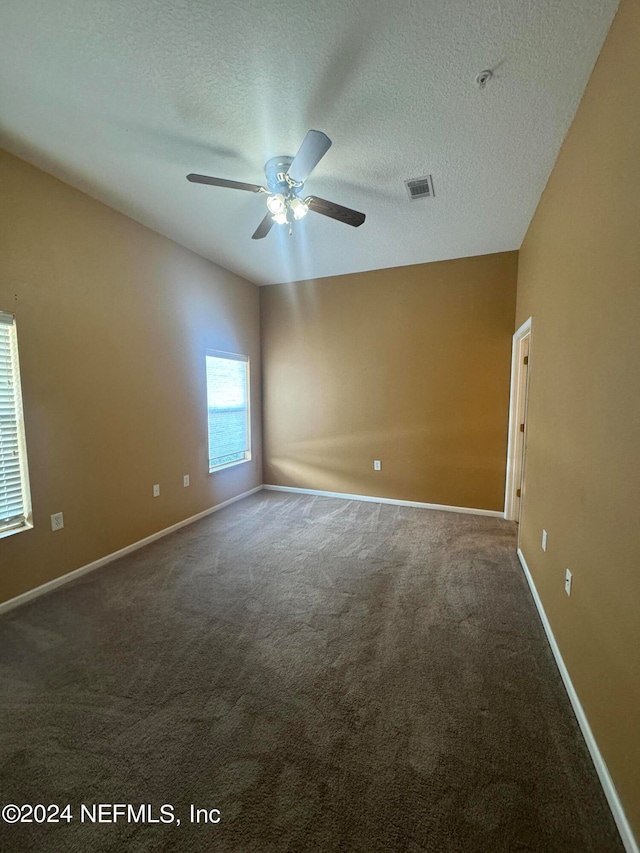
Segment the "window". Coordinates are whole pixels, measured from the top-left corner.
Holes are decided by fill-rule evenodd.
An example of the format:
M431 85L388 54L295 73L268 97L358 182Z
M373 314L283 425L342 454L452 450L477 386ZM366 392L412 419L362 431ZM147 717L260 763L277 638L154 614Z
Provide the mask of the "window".
M250 446L249 393L249 360L247 356L211 351L206 352L206 368L208 417L209 472L250 460L251 456Z
M20 381L15 320L13 315L0 312L0 537L31 527L31 513Z

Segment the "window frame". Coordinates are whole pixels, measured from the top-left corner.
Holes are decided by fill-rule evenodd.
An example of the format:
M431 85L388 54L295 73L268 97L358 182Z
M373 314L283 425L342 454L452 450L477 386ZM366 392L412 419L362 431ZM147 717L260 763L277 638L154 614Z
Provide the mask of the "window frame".
M22 498L23 516L21 520L7 523L0 522L0 539L28 530L33 528L33 516L28 464L21 377L19 359L19 352L16 315L0 310L0 323L9 327L9 340L10 366L14 391L14 409L18 446L18 457Z
M206 348L205 353L205 387L207 402L207 461L208 472L212 474L251 461L252 457L251 410L250 357L247 355ZM239 361L245 363L246 401L246 421L248 450L242 451L245 458L237 459L212 466L210 457L209 436L210 425L209 420L209 402L207 372L207 357L210 357L232 361Z

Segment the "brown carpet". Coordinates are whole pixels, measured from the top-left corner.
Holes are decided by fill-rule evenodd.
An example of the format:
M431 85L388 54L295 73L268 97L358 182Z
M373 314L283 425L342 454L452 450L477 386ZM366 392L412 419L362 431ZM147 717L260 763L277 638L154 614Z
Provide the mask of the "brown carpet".
M0 618L0 790L2 802L72 804L72 823L0 825L2 851L185 851L252 853L379 853L541 851L562 853L623 850L515 555L515 526L498 519L263 491ZM151 804L156 819L162 804L171 804L182 825L80 822L80 804ZM221 811L220 824L191 825L188 804Z

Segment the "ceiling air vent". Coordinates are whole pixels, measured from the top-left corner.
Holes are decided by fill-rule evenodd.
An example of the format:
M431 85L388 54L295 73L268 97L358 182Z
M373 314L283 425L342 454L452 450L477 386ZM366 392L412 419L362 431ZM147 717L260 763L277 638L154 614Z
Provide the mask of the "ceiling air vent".
M426 176L412 179L409 179L404 182L411 200L434 197L433 183L431 174Z

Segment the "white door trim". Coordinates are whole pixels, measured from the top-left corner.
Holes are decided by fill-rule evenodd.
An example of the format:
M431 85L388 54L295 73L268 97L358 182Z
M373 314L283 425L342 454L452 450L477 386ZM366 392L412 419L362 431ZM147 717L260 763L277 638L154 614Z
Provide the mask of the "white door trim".
M522 362L524 341L529 337L529 349L531 344L532 319L530 316L513 335L512 352L509 421L508 438L504 517L508 520L518 520L518 500L516 492L520 484L517 482L519 469L517 457L518 451L518 435L520 424L524 422L524 413L526 402L526 383L523 379Z

